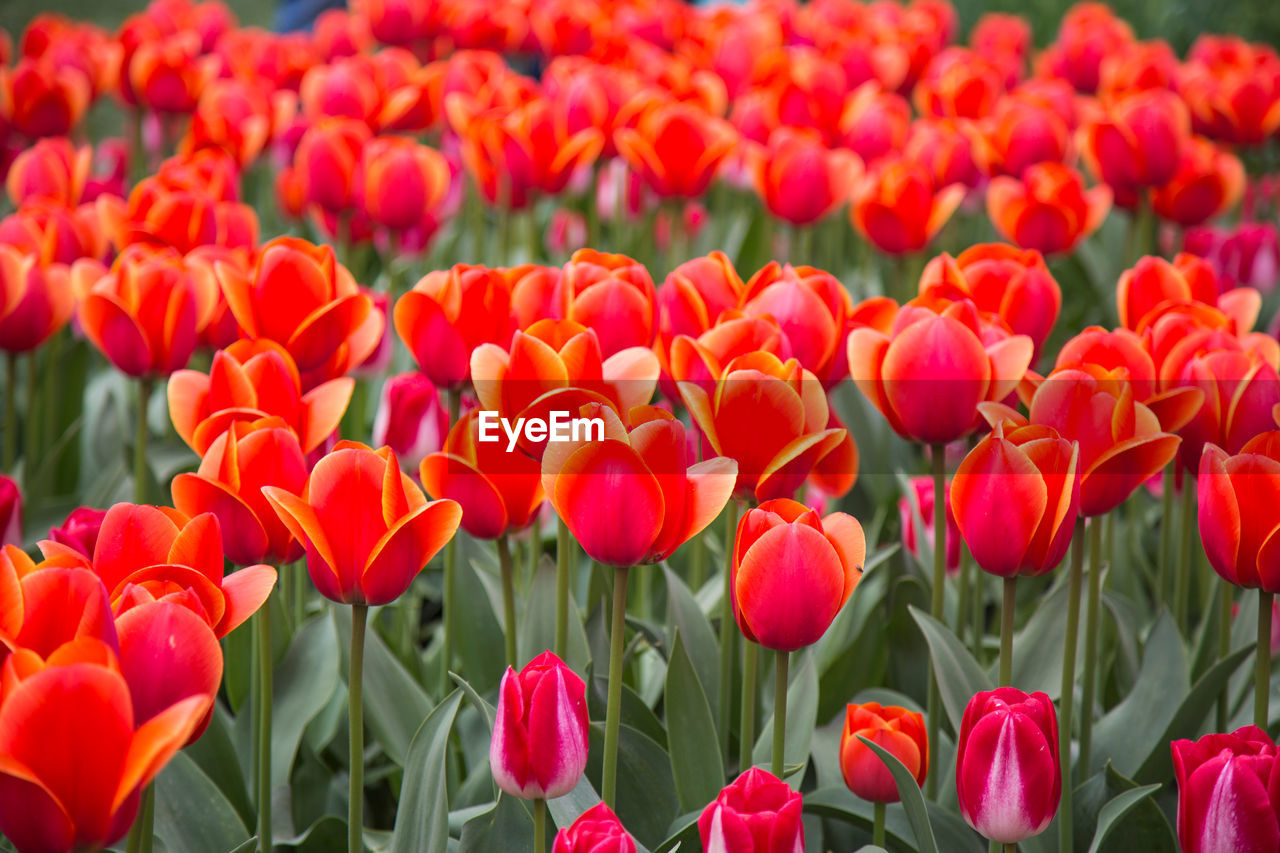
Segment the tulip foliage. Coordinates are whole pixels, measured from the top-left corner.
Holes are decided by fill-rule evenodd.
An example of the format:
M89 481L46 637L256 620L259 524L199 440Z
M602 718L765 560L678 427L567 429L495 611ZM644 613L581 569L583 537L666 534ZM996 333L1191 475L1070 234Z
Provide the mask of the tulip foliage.
M673 0L352 0L295 32L272 32L237 18L245 0L153 0L121 20L81 21L15 0L0 23L0 853L442 851L801 853L808 850L1274 852L1280 844L1280 679L1272 660L1280 635L1280 50L1239 36L1152 32L1094 0L1027 17L938 0L765 0L713 6ZM1164 11L1145 23L1212 25Z

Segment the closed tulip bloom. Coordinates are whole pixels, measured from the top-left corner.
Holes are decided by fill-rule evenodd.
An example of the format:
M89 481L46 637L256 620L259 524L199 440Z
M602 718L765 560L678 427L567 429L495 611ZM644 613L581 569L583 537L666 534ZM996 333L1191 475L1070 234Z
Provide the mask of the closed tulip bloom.
M1157 256L1144 256L1131 268L1124 271L1117 282L1116 299L1120 324L1127 329L1136 331L1148 328L1161 313L1181 304L1193 301L1215 306L1219 304L1219 293L1215 282L1202 276L1187 276L1185 269Z
M490 765L497 787L510 795L526 799L550 799L566 795L576 786L586 767L588 755L588 714L584 681L551 651L544 651L518 672L509 666L501 681L490 750Z
M356 174L364 147L372 137L366 122L345 118L322 118L303 133L294 155L293 164L300 191L307 204L317 206L325 211L340 215L352 208L356 197Z
M1050 698L1042 692L1028 694L1010 686L975 694L965 709L957 747L956 784L961 813L966 822L986 838L1002 843L1015 844L1044 831L1058 810L1061 789L1056 712Z
M360 167L363 180L362 195L365 208L372 220L390 229L403 230L419 224L425 212L437 208L447 192L451 179L449 164L441 154L433 149L402 137L380 137L364 145Z
M1064 162L1072 155L1071 130L1063 118L1050 108L1027 99L1007 97L1000 101L992 117L978 126L976 150L984 172L989 175L1008 175L1019 178L1027 168L1039 162L1051 161Z
M239 341L227 349L215 352L208 375L195 370L180 370L171 375L167 390L170 417L179 436L198 454L206 453L216 438L237 422L252 422L269 417L279 417L296 434L304 453L311 452L335 432L346 409L354 387L354 380L346 376L330 380L303 393L301 375L287 351L274 341Z
M737 142L737 134L730 125L689 103L672 103L653 106L643 112L636 126L617 129L614 136L620 155L634 171L640 174L656 193L665 198L692 198L702 195Z
M930 176L935 187L958 185L968 190L978 187L984 180L980 167L977 136L969 127L968 120L932 118L914 122L903 154L907 159L921 165Z
M56 263L41 265L29 256L19 256L18 252L6 246L0 246L0 288L12 288L3 298L18 297L7 314L0 310L0 350L12 353L32 352L64 327L75 312L76 305L69 270L65 265ZM15 256L22 258L12 266L7 262Z
M1092 173L1112 189L1117 201L1131 207L1137 203L1142 190L1168 183L1177 171L1183 146L1190 136L1190 121L1185 105L1172 91L1160 89L1140 92L1128 96L1108 108L1105 114L1086 124L1082 132L1082 154Z
M922 250L942 228L963 199L965 189L959 185L950 185L935 192L932 179L922 166L905 159L885 160L874 168L854 187L851 220L861 235L881 251L891 254L906 254Z
M1259 588L1266 592L1280 592L1280 537L1275 535L1280 526L1277 498L1280 494L1280 432L1261 433L1246 444L1239 453L1232 455L1212 444L1205 446L1199 468L1198 487L1199 529L1210 564L1226 581L1243 588Z
M1013 333L1030 337L1037 354L1051 332L1059 314L1062 298L1059 286L1048 269L1040 252L997 243L973 245L953 259L945 253L929 262L922 275L918 288L920 296L958 301L969 298L978 310L999 316Z
M940 117L978 119L990 115L1003 91L1003 73L980 54L962 47L949 47L933 58L926 72L912 92L915 105L920 114Z
M921 557L921 538L932 549L937 541L933 518L935 495L934 484L932 476L919 476L910 478L911 493L900 498L898 505L904 549L917 558ZM945 490L946 540L946 570L951 576L959 571L961 559L961 537L952 508L950 482ZM917 511L923 527L922 532L915 520Z
M535 518L544 498L540 463L522 453L508 453L504 441L484 441L479 434L479 412L472 411L461 418L448 433L440 452L433 452L421 461L420 474L424 489L433 499L449 498L457 501L462 508L462 526L470 535L483 539L493 539L524 528Z
M476 265L459 264L448 270L428 273L396 302L393 318L396 331L422 371L438 386L448 389L459 389L470 377L471 352L483 344L494 344L505 349L510 343L516 326L512 312L512 281L503 271Z
M1280 848L1280 767L1275 743L1265 731L1255 726L1245 726L1229 734L1208 734L1195 741L1177 740L1170 743L1178 790L1177 829L1181 849L1187 853L1262 853Z
M1244 193L1245 173L1242 162L1233 154L1200 137L1190 137L1183 149L1177 169L1169 182L1152 191L1152 207L1160 217L1183 226L1198 225L1234 207Z
M81 71L67 67L58 68L50 61L23 58L8 72L7 87L7 115L14 130L31 137L65 136L79 124L91 101L92 93L90 81Z
M657 290L656 305L660 340L669 342L677 335L699 336L716 324L723 312L740 306L745 285L729 257L718 250L706 256L686 261L675 268Z
M91 559L102 524L106 514L105 510L82 506L71 511L60 526L50 529L49 539L60 544L70 547Z
M1177 375L1177 384L1203 390L1204 403L1179 431L1183 441L1179 453L1180 460L1188 472L1200 463L1202 448L1211 442L1229 453L1238 453L1255 435L1274 429L1275 421L1271 415L1275 406L1280 403L1280 378L1275 365L1260 353L1246 349L1234 343L1228 347L1214 348L1194 355L1185 362ZM1176 363L1181 353L1175 353L1169 361Z
M1037 63L1037 69L1042 73L1067 79L1080 93L1095 93L1100 83L1102 63L1107 56L1126 47L1135 40L1129 24L1117 16L1111 7L1101 2L1080 2L1071 7L1061 20L1056 41L1042 54Z
M21 667L5 667L12 675L0 706L0 831L22 851L99 850L123 838L137 813L141 792L185 743L212 705L213 695L195 695L160 710L143 723L134 707L127 682L112 647L94 639L63 646L45 659L27 652Z
M819 641L860 580L865 556L865 538L859 521L844 513L833 513L823 517L799 503L786 498L770 500L747 512L739 523L735 545L731 584L735 617L745 637L767 648L789 653Z
M852 377L862 392L888 420L891 427L904 438L927 443L948 443L969 433L977 424L977 404L1005 398L1019 384L1029 366L1034 346L1029 336L1011 334L987 323L983 323L974 304L967 300L957 302L916 300L898 311L888 334L872 327L855 328L847 340L848 360Z
M389 376L382 388L372 430L374 445L389 446L401 461L412 470L428 455L439 451L443 446L450 427L448 410L442 403L438 389L426 376L416 371Z
M843 443L845 436L841 428L829 428L829 408L821 382L793 358L786 361L767 351L753 351L735 358L707 383L680 381L678 390L695 423L716 453L736 460L738 466L735 493L747 499L765 500L793 495L819 462ZM759 429L743 431L743 423L755 424Z
M1046 254L1068 252L1100 226L1111 206L1112 193L1105 185L1086 189L1078 171L1060 163L1046 162L1027 167L1020 180L1004 176L992 179L987 195L987 211L996 230L1007 239L1024 248L1038 250Z
M723 788L715 800L704 809L698 821L699 834L705 853L804 853L804 830L802 820L802 795L784 782L762 768L753 767L740 775L734 782Z
M770 135L768 148L756 152L752 170L756 191L774 216L794 224L807 225L820 220L846 203L862 170L861 160L850 151L843 149L828 150L818 135L784 127L776 130Z
M308 388L343 374L364 362L380 343L385 322L382 313L375 310L371 296L361 290L345 267L338 263L331 245L315 245L298 238L278 237L261 246L254 271L246 276L230 265L217 265L217 277L224 296L246 338L274 340L290 352Z
M138 45L128 64L128 76L132 91L141 106L161 113L189 113L193 111L204 87L217 76L217 64L211 56L202 56L201 42L193 31L185 31L157 40L149 40Z
M963 459L952 481L951 494L957 525L979 568L1001 577L1036 576L1052 570L1061 562L1069 545L1079 509L1080 486L1078 445L1061 437L1052 427L1036 426L1018 427L1001 423Z
M577 251L564 266L560 287L567 302L566 317L595 331L603 354L607 358L629 347L648 347L652 344L655 325L655 291L652 278L644 266L626 255L601 252L588 248Z
M0 665L5 662L12 650L26 649L46 658L60 646L82 637L96 638L116 648L117 636L108 591L98 577L80 567L66 567L37 564L15 544L0 545L0 587L5 590L7 607L0 615ZM4 691L0 684L0 699Z
M416 484L401 472L395 455L387 448L375 451L362 444L344 441L317 463L300 495L268 485L263 492L291 534L306 545L308 571L318 590L331 601L361 605L382 605L397 599L432 558L455 533L463 512L458 504L450 500L428 502Z
M307 465L296 434L282 423L265 419L254 423L242 422L233 424L209 446L196 473L182 473L173 478L172 493L175 508L193 518L205 512L211 512L218 518L224 552L232 562L244 566L268 561L279 564L294 561L302 555L302 548L280 521L261 492L264 485L278 486L294 493L300 492L307 479Z
M733 459L718 457L695 462L683 424L667 412L650 407L630 411L629 431L609 406L597 403L581 407L580 416L604 421L604 440L590 434L579 440L549 443L542 458L542 482L547 498L589 556L606 565L627 566L660 562L707 526L718 515L732 495L738 466Z
M1225 143L1245 146L1258 145L1274 134L1280 126L1280 60L1269 46L1248 45L1238 38L1205 35L1197 39L1177 80L1178 91L1191 110L1193 126L1196 132Z
M859 739L864 737L894 755L912 774L918 784L923 785L929 769L929 747L923 715L898 706L882 706L874 701L863 704L848 704L840 747L840 764L845 783L855 795L867 801L881 803L900 802L900 796L893 777L881 758Z
M862 85L853 91L846 102L839 124L842 145L855 153L869 166L882 158L901 150L905 144L911 127L911 106L900 94L884 91L874 81Z
M556 836L551 853L636 853L636 843L624 827L614 812L605 803L600 803L581 814L569 827L561 829Z
M87 146L76 149L65 137L40 140L17 156L11 164L5 182L7 193L16 208L29 199L42 198L71 207L79 204L89 174L93 151Z
M828 385L842 379L847 372L842 344L854 309L848 292L834 275L811 266L780 265L772 261L750 278L745 287L741 312L749 317L773 318L786 341L785 348L806 369L812 372Z

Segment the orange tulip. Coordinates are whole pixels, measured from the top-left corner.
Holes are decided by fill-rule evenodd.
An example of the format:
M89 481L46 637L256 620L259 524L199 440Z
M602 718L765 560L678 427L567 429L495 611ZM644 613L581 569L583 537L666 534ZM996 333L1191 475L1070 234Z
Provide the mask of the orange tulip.
M898 310L887 333L873 327L854 328L847 341L848 362L854 382L901 436L910 440L943 445L968 434L978 424L978 403L1004 399L1022 379L1030 363L1034 346L1029 336L1012 334L995 324L982 321L973 302L917 299Z
M866 548L864 533L858 521L845 513L833 513L821 518L814 511L791 499L774 499L746 512L739 523L734 548L731 578L733 612L740 630L748 640L781 652L790 652L818 642L861 580Z
M139 44L129 60L128 75L132 90L140 105L155 111L165 113L189 113L193 111L203 88L215 78L218 69L212 57L202 56L200 40L193 31L186 31L158 40L149 40Z
M1190 108L1193 126L1196 132L1225 143L1240 145L1258 145L1273 135L1280 126L1280 59L1269 46L1251 45L1237 37L1204 35L1197 38L1178 77L1177 84L1178 92Z
M193 370L179 370L170 377L167 394L170 417L179 436L200 455L206 454L219 436L238 422L252 423L265 418L280 418L297 436L303 452L308 454L333 434L347 408L354 386L354 379L341 377L322 383L304 394L300 374L286 350L271 341L241 341L214 354L209 375Z
M1050 571L1061 562L1070 543L1078 512L1081 488L1079 447L1048 426L1016 426L1002 422L962 460L953 478L950 492L956 523L979 568L1003 578L1034 577Z
M231 561L240 565L256 564L266 560L276 563L288 563L301 557L302 549L279 520L262 494L262 486L273 485L298 493L307 479L307 464L296 434L281 422L265 419L257 422L236 422L215 439L204 454L197 473L181 473L174 478L171 489L175 508L191 517L210 511L219 520L224 552Z
M592 403L579 409L580 416L602 419L604 439L549 443L542 460L542 481L548 500L590 557L611 566L629 566L662 561L712 522L730 499L738 469L735 460L719 457L694 463L683 424L665 411L651 407L629 413L632 425L629 431L610 407Z
M649 347L653 341L655 292L652 277L643 266L626 255L603 253L589 248L577 251L565 266L560 285L568 305L566 317L595 331L600 343L602 353L606 358L630 347Z
M1166 367L1172 381L1181 386L1202 389L1205 403L1180 431L1182 445L1179 449L1179 459L1187 470L1193 470L1199 464L1203 446L1211 443L1231 454L1238 453L1253 437L1274 427L1273 410L1280 401L1280 377L1277 373L1277 365L1258 352L1246 349L1237 342L1225 346L1193 350L1183 346ZM1214 336L1204 342L1226 344L1221 336Z
M247 276L228 264L215 267L222 292L243 333L252 340L265 339L284 345L302 373L306 388L343 374L364 362L379 344L385 323L382 313L374 310L372 297L361 291L348 270L338 263L331 245L315 245L299 238L277 237L261 247L253 274Z
M31 137L64 136L77 126L89 106L92 95L90 80L80 71L69 67L57 68L49 61L24 58L7 74L8 116L14 130Z
M64 644L88 637L115 645L115 630L109 594L99 577L77 566L73 568L35 563L27 553L14 544L0 546L0 585L6 592L7 609L0 617L0 667L5 664L13 650L25 649L46 658ZM0 675L0 703L5 692L2 675Z
M379 137L365 145L361 156L362 194L365 209L372 220L390 229L401 230L420 224L425 213L437 208L449 187L451 174L448 162L435 150L401 137Z
M793 358L785 361L768 352L753 352L735 358L724 366L710 390L693 381L678 382L679 392L695 423L716 453L737 461L736 494L748 499L764 500L792 495L819 462L842 445L847 434L840 428L829 428L829 407L820 381ZM753 430L742 430L742 424L753 424ZM851 463L856 468L856 452Z
M700 335L715 325L723 312L740 306L745 285L728 256L718 250L706 256L689 260L681 264L670 273L657 292L656 307L660 340L668 342L677 335Z
M397 301L394 311L395 330L420 368L435 385L456 390L466 383L470 374L471 353L482 344L493 344L506 349L516 328L512 312L512 281L505 271L473 265L458 264L449 270L428 273Z
M1243 195L1245 183L1244 167L1238 157L1199 137L1191 137L1184 147L1175 173L1168 183L1152 191L1152 206L1156 213L1163 218L1184 226L1198 225L1233 207Z
M892 254L907 254L924 249L947 221L963 199L965 189L959 185L950 185L935 192L932 180L922 166L904 159L886 160L874 168L862 179L854 190L850 218L861 235L881 251Z
M1042 255L1034 249L1022 250L1005 244L992 243L973 245L954 259L945 253L927 264L919 284L919 295L924 298L957 301L969 298L979 310L999 316L1013 333L1028 336L1034 344L1033 362L1055 324L1061 305L1061 291L1044 262Z
M1275 534L1280 522L1275 514L1280 502L1280 435L1273 431L1259 434L1233 455L1214 445L1206 445L1198 468L1198 527L1210 563L1218 574L1230 583L1245 588L1258 588L1270 594L1280 590L1280 556L1275 552L1280 540Z
M709 393L713 392L724 365L743 355L759 351L767 352L784 360L792 357L790 343L776 319L771 314L758 317L736 317L724 319L696 338L686 335L677 335L666 352L663 391L674 397L679 393L675 385L668 390L665 381L668 377L676 382L692 382L699 385Z
M957 184L965 188L976 188L983 180L977 161L977 144L968 120L944 119L922 119L914 123L903 154L909 160L920 164L931 177L935 187L946 187Z
M1188 256L1181 256L1173 263L1157 256L1146 256L1120 275L1116 291L1117 308L1121 325L1138 332L1152 325L1160 314L1188 303L1197 303L1221 308L1229 314L1235 314L1245 301L1253 301L1249 289L1240 289L1220 296L1216 282L1201 275L1187 275L1187 271L1195 272L1190 265L1197 263ZM1239 331L1246 332L1252 325L1251 321Z
M375 451L362 444L343 441L317 463L300 495L272 485L262 491L292 535L306 546L308 572L320 593L332 601L358 605L382 605L401 596L417 575L455 533L463 511L454 500L427 501L420 489L401 471L395 456L388 448Z
M110 210L115 203L106 197L71 209L42 199L32 200L0 222L0 243L11 245L25 253L37 256L44 263L54 262L69 265L82 258L105 259L111 244L103 210Z
M1081 2L1076 4L1062 17L1056 42L1043 52L1036 63L1039 73L1060 77L1068 81L1080 92L1092 93L1097 91L1100 81L1102 61L1108 56L1124 48L1135 40L1128 23L1116 16L1110 6L1101 2Z
M1082 130L1082 154L1092 173L1112 189L1118 203L1130 208L1137 204L1141 190L1162 185L1172 179L1179 164L1182 150L1190 134L1189 116L1183 102L1169 90L1157 89L1129 95L1110 106L1106 113L1087 123Z
M913 99L917 110L920 114L940 117L978 119L991 115L1003 90L1003 73L981 55L965 48L951 47L941 52L931 61L925 74L913 90Z
M969 37L969 45L975 53L984 57L1003 73L1005 86L1012 87L1023 77L1027 59L1032 49L1032 32L1030 22L1017 14L990 12L982 15L974 25Z
M237 164L244 167L254 161L276 132L288 124L296 108L296 97L291 93L273 91L263 83L239 78L214 80L201 91L188 131L179 148L180 152L189 154L207 147L219 148L232 156Z
M1003 237L1023 247L1051 254L1070 251L1077 243L1100 226L1110 208L1113 193L1106 187L1101 186L1086 190L1078 171L1059 163L1047 162L1027 167L1020 180L1003 176L992 178L987 195L987 210L993 224Z
M28 352L37 348L63 327L74 313L75 303L67 267L61 264L39 265L34 257L24 254L9 246L0 245L0 350L12 353Z
M767 149L756 153L752 167L756 191L774 216L799 225L811 224L829 215L846 202L862 170L861 161L852 152L841 149L828 150L818 137L784 127L772 132Z
M1026 99L1006 97L999 102L991 117L978 126L980 132L975 135L975 149L984 172L989 175L1008 175L1019 178L1032 165L1046 161L1067 162L1073 154L1070 128L1060 115L1051 108Z
M301 193L307 203L337 215L348 213L356 198L356 173L364 147L372 137L365 122L347 118L322 118L309 127L303 134L294 153L293 164Z
M66 138L41 139L17 156L10 166L6 181L7 194L15 206L20 207L29 199L41 198L68 207L73 207L80 203L85 183L89 175L92 153L88 146L75 149Z
M864 737L891 753L903 763L919 784L923 785L929 769L929 746L923 715L898 706L883 706L875 702L847 705L840 747L840 767L846 784L854 794L862 799L878 803L900 802L900 796L894 779L881 759L859 739Z
M299 95L303 113L308 116L345 118L362 123L371 129L375 128L382 105L384 93L375 74L375 64L370 56L358 55L326 64L317 64L307 71L301 82Z
M737 133L726 123L689 104L669 103L652 105L643 111L636 126L619 128L614 136L619 153L631 168L640 175L657 194L665 198L695 198L704 193L737 142Z
M781 265L772 261L756 273L745 286L741 313L747 317L772 318L786 341L781 347L798 360L803 367L828 384L843 378L846 371L841 343L848 329L853 308L848 292L834 275L810 266Z

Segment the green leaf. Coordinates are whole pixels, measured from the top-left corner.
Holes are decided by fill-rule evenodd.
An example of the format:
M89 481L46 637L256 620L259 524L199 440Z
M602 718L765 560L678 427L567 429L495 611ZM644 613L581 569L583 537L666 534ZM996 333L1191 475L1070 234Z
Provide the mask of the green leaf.
M618 753L617 788L617 813L622 822L639 842L651 848L660 843L666 836L666 831L680 811L668 755L657 742L624 723L620 728ZM603 722L596 722L591 725L589 756L587 774L595 784L600 780L603 754Z
M460 628L454 642L458 670L465 673L477 691L484 694L497 687L504 670L503 663L505 659L504 635L492 601L500 600L500 583L497 577L496 560L493 551L460 532L456 535L459 540L456 570L458 615L456 623ZM491 564L495 567L492 573L479 566ZM491 589L497 596L491 596Z
M533 849L534 829L532 818L524 802L503 792L490 810L468 821L463 827L457 853L488 853L501 850L520 851Z
M670 762L680 808L684 811L698 809L714 799L724 785L723 760L719 748L715 723L702 685L684 646L682 634L676 629L665 684L665 711Z
M431 710L431 703L423 689L416 683L375 631L368 631L365 640L363 675L363 689L366 725L389 757L398 765L404 766L411 742ZM351 616L350 607L336 606L332 610L337 639L342 652L338 656L345 680L348 668Z
M1116 824L1125 814L1160 788L1161 784L1152 784L1124 792L1109 800L1098 813L1097 826L1088 853L1097 853Z
M391 847L392 853L445 853L448 846L448 810L445 763L449 735L463 695L462 691L454 690L425 720L414 737L408 751L408 758Z
M231 850L227 853L252 853L252 851L256 850L258 842L258 836L255 835Z
M796 766L802 770L808 763L812 736L815 728L818 703L818 678L813 655L807 652L793 653L791 670L794 674L790 681L787 692L788 702L784 748L784 765L788 767ZM772 754L772 737L775 714L771 714L764 725L753 749L753 760L756 764L768 767Z
M937 853L937 846L926 809L924 797L913 775L896 756L864 736L858 735L859 739L879 757L894 778L900 798L915 838L918 853Z
M804 798L804 811L809 814L841 821L858 827L869 834L873 825L873 804L856 797L842 784L837 786L823 788L806 794ZM934 802L926 801L925 805L931 827L940 848L948 853L985 853L988 845L956 815ZM900 805L890 804L886 816L886 834L895 849L914 849L913 832L905 811Z
M663 571L667 584L669 618L673 632L677 631L683 638L687 655L707 696L713 717L717 720L719 672L718 644L710 622L692 593L679 576L664 564Z
M518 659L522 665L544 651L554 647L555 634L556 580L556 566L553 560L543 557L534 575L517 628L518 640ZM568 624L567 647L564 658L566 663L577 672L584 672L590 659L586 637L576 603L571 598Z
M272 770L272 787L277 788L288 784L293 763L306 726L328 703L332 695L338 690L340 657L333 620L320 616L305 622L295 636L283 661L276 670L273 687Z
M939 686L939 692L945 709L955 731L959 731L964 710L970 700L976 693L993 689L989 676L951 631L924 611L912 606L910 611L929 645Z
M1035 611L1022 630L1015 634L1013 642L1014 653L1011 683L1028 693L1038 691L1046 693L1052 700L1059 700L1062 691L1063 647L1065 639L1068 587L1067 583L1059 582L1037 603ZM1078 660L1083 653L1084 631L1078 631Z
M206 731L197 741L184 749L183 753L194 762L231 804L247 828L255 825L256 811L251 803L245 783L246 777L230 732L231 722L220 702L215 707Z
M188 756L179 752L157 778L155 832L163 840L167 853L223 853L242 844L250 834L234 808L213 783Z
M1127 775L1133 775L1161 742L1162 735L1173 721L1178 708L1190 690L1188 666L1181 636L1167 611L1162 611L1148 638L1137 683L1127 697L1095 724L1091 773L1097 771L1110 758L1117 771Z
M1105 838L1101 840L1099 850L1103 853L1127 853L1139 849L1146 853L1176 853L1178 846L1173 829L1162 806L1149 794L1127 808L1124 814L1115 816ZM1137 783L1119 773L1108 763L1104 769L1076 787L1073 797L1073 821L1078 850L1084 850L1085 840L1093 837L1099 825L1102 809L1121 794L1138 789ZM1167 786L1161 794L1172 796L1172 792Z

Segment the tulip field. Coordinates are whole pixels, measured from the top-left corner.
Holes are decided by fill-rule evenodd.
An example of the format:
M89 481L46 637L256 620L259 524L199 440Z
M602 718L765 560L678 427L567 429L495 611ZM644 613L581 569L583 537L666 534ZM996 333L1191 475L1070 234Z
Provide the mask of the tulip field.
M16 0L0 16L0 853L847 853L1280 852L1280 606L1280 42L1271 4L1030 3L1013 13L966 0L765 0L707 5L665 0L353 0L291 33L265 29L273 5L184 0L77 4L70 15Z

